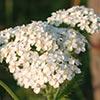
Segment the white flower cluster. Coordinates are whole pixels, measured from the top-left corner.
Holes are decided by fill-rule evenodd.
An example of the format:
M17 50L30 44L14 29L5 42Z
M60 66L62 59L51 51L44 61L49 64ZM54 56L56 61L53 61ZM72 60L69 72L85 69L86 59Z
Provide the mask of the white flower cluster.
M6 28L6 30L0 32L0 38L1 38L0 42L4 42L4 45L0 47L2 48L0 49L1 63L6 57L6 63L10 64L9 65L8 67L11 73L13 73L14 77L18 82L19 86L23 86L26 88L32 87L30 88L34 89L34 92L38 94L41 88L45 88L47 86L44 84L48 83L55 88L58 88L60 84L64 82L65 79L71 80L75 75L75 73L79 73L81 72L79 68L77 66L81 65L80 64L80 62L76 59L74 58L66 52L68 48L72 48L68 50L71 51L72 51L73 48L80 51L84 51L81 49L86 47L84 47L86 39L83 37L78 33L76 33L76 31L70 29L58 28L57 28L47 25L47 23L39 22L35 22L35 21L25 26L18 26L13 29L8 29L8 32ZM83 40L82 39L84 40L80 43L79 40ZM76 47L80 44L79 48ZM71 41L74 43L70 44L72 42ZM72 37L70 36L73 35ZM70 42L70 43L66 43L69 42ZM82 42L82 46L81 44Z
M79 32L73 28L69 27L70 28L59 27L55 27L51 25L50 24L49 26L47 22L38 21L34 21L30 24L26 25L18 26L14 28L10 28L0 32L0 62L2 63L4 59L8 65L9 70L17 81L20 86L25 86L23 87L27 88L31 87L34 91L35 93L39 93L41 89L46 88L46 83L47 83L55 88L57 88L66 80L70 80L77 74L81 73L80 69L77 67L81 64L78 59L74 58L72 54L70 53L78 54L81 52L85 52L86 50L86 45L88 42L84 36ZM72 11L73 20L75 19L73 14L75 13L74 11L76 8L80 10L76 10L79 12L83 10L84 14L84 7L75 7L66 11L59 11L56 13L54 13L52 17L48 19L48 23L52 23L55 25L59 22L58 26L59 25L64 22L65 22L65 19L71 21L69 19L65 18L65 16L69 11L69 16L70 16ZM73 27L73 23L78 25L81 23L77 23L73 22L69 24L71 24ZM94 23L96 21L93 21L93 25ZM63 13L66 12L68 12L67 13ZM88 14L87 15L89 18ZM62 19L63 16L63 21ZM68 21L66 22L69 23Z
M62 24L66 24L71 26L72 27L78 26L76 27L80 28L80 30L84 30L87 31L87 32L92 34L93 33L97 33L98 31L99 29L100 31L100 16L99 16L95 13L93 9L84 7L85 6L73 6L73 7L67 10L64 9L62 10L57 11L52 13L52 16L47 19L48 21L48 23L52 24L50 25L60 26Z

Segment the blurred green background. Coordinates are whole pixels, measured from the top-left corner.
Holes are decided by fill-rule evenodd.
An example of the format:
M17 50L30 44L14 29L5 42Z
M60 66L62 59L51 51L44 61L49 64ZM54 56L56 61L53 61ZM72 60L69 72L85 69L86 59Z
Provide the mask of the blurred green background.
M46 18L50 16L52 12L56 11L60 9L66 9L72 6L72 0L0 0L0 30L2 30L9 27L13 27L17 25L27 24L31 22L33 20L46 20ZM81 54L81 58L80 58L83 64L82 71L82 80L74 90L69 96L70 96L70 100L93 100L92 88L91 83L91 76L89 68L89 58L88 51L84 54L85 55ZM17 86L17 82L13 79L13 76L9 73L8 69L0 64L0 80L4 81L15 93L19 98L21 100L46 100L40 95L35 95L31 89L29 89L27 90L21 87ZM0 100L13 100L1 86L0 88ZM80 6L81 5L85 5L86 7L88 0L81 0Z

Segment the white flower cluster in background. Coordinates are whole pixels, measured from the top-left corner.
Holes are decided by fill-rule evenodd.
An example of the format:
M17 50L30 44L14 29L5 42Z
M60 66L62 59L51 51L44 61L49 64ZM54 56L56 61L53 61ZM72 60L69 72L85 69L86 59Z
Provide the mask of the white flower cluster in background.
M72 8L67 11L63 10L64 11L59 11L56 13L54 13L52 17L48 18L48 22L37 21L33 21L33 22L25 26L25 25L14 27L16 28L11 28L4 30L0 32L0 62L2 63L4 59L8 65L9 70L17 81L19 85L24 87L25 88L29 88L31 87L34 91L35 93L39 93L41 89L46 88L46 84L48 83L50 85L55 88L59 88L60 84L64 83L65 80L72 80L76 73L77 74L81 73L81 69L77 66L81 65L81 64L78 59L73 56L72 54L78 55L79 53L87 51L86 50L86 44L88 44L86 37L82 35L83 34L78 31L74 29L75 25L72 24L76 24L78 25L81 23L77 22L79 23L74 22L74 21L76 17L75 13L75 9L77 9L76 14L80 15L80 11L86 13L87 17L91 17L85 12L89 12L93 15L96 16L94 20L96 20L97 16L92 13L87 8L81 7L77 7L77 6ZM65 23L65 19L67 24L69 23L69 24L74 27L58 27L61 23ZM95 30L99 28L97 21L93 21L93 26L96 22L97 23L97 28L93 29ZM69 22L72 20L69 20L70 16L72 16L73 22ZM84 18L81 20L86 21ZM86 11L83 10L86 9ZM80 21L78 18L77 21L79 20ZM85 16L83 13L82 14ZM57 25L55 26L52 25Z
M51 17L47 18L49 24L50 23L52 25L59 26L64 23L65 24L72 26L70 27L74 27L76 26L80 28L80 30L84 30L88 32L89 33L94 34L92 33L97 33L98 31L99 29L100 31L100 16L97 15L92 8L87 8L83 6L75 6L67 10L65 10L65 9L54 12L53 12Z

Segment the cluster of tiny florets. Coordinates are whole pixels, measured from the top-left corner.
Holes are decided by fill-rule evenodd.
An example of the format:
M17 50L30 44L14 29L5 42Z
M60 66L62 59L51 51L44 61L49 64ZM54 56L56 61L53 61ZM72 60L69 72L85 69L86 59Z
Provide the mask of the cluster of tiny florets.
M88 32L86 33L91 33L91 34L99 32L97 31L100 30L100 16L97 15L92 8L87 8L83 6L75 6L67 10L65 10L65 9L57 11L52 13L52 16L47 19L48 21L48 23L52 24L50 25L60 26L62 24L66 24L71 26L69 27L77 27L81 30L83 31L84 30Z
M13 29L8 29L5 30L0 32L0 38L1 38L0 42L3 42L3 44L0 49L1 62L2 62L4 58L7 64L8 62L8 67L11 73L13 73L14 77L18 82L19 86L23 86L26 88L32 87L30 88L34 89L34 92L38 94L41 88L45 88L47 86L44 84L48 83L55 88L58 88L60 84L64 82L64 80L71 80L75 75L75 73L79 73L81 72L79 68L78 67L80 64L80 62L65 51L72 51L72 49L75 49L75 53L78 49L78 53L82 51L83 51L80 45L79 47L80 49L77 48L78 42L82 37L76 31L71 29L57 28L47 25L47 23L43 22L37 22L33 21L32 23L27 25L28 26L18 26ZM71 41L75 42L71 44L67 43L67 41L71 43ZM82 41L84 46L85 42L85 41ZM74 35L71 37L72 33ZM85 40L85 38L82 39Z
M87 38L80 33L82 32L74 29L75 25L79 26L81 29L81 22L76 22L80 19L74 19L79 17L77 15L86 17L87 19L86 20L84 18L80 20L86 21L88 19L89 21L92 20L88 18L91 15L91 14L95 16L95 20L97 20L97 16L92 12L86 8L82 7L77 7L77 6L72 8L67 11L63 10L64 11L57 11L57 13L53 13L53 17L48 18L48 24L47 22L38 21L34 21L31 23L25 26L25 25L14 27L16 28L11 28L4 30L0 32L0 61L1 63L5 60L8 65L9 70L17 81L18 85L23 86L25 87L23 88L31 88L33 89L35 93L39 93L41 89L42 89L46 88L46 84L48 84L55 88L57 88L66 80L70 80L77 74L81 73L81 69L77 66L81 65L81 64L78 59L77 59L72 55L77 55L82 52L86 52L86 44L88 44ZM56 27L63 23L65 23L71 26L73 27ZM94 26L96 22L98 28L98 24L97 21L92 21L91 21ZM73 22L70 21L72 20L69 20L72 15ZM80 11L81 13L82 11L84 12L80 15ZM95 28L94 30L95 32L97 28ZM84 8L85 9L87 10L85 12Z

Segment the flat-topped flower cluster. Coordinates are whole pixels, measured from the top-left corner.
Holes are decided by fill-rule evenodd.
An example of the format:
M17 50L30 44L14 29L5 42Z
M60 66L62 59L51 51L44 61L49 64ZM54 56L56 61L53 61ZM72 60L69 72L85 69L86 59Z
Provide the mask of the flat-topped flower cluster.
M37 21L33 21L33 22L25 26L25 25L14 27L16 28L11 28L4 30L0 32L0 62L2 63L4 59L8 65L9 70L17 81L20 86L25 86L23 87L27 88L31 87L34 91L35 93L39 93L41 88L42 89L46 88L46 83L47 83L55 88L59 88L60 84L64 83L65 80L70 80L77 74L81 73L81 69L77 66L81 65L80 61L71 54L73 54L77 55L81 52L85 52L86 50L86 44L88 44L86 37L82 35L79 30L83 30L84 32L84 28L87 32L87 34L97 32L100 26L99 20L100 18L95 14L93 10L83 7L75 6L77 7L72 7L71 9L58 11L48 18L48 22ZM60 24L64 23L68 26L64 27ZM79 27L78 31L77 29L76 31L74 27Z
M97 33L100 27L100 16L98 16L92 8L87 8L83 6L75 6L67 10L65 10L65 9L57 11L52 13L52 16L47 19L48 20L48 24L49 23L52 25L59 26L63 23L70 26L71 27L77 27L81 30L83 30L87 32L88 33L92 33L90 34Z

